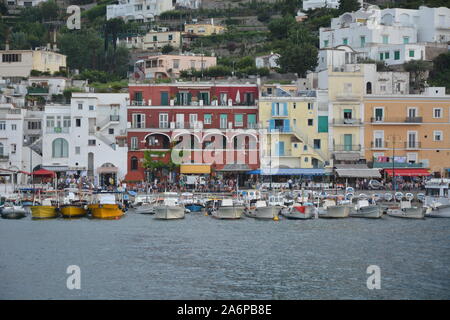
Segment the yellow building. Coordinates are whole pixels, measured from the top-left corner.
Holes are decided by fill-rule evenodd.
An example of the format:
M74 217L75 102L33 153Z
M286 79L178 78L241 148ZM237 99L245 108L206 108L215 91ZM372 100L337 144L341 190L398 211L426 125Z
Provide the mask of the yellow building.
M364 128L362 120L363 114L364 73L363 71L364 65L348 65L341 71L331 70L331 67L327 72L328 80L329 116L329 150L335 163L357 162L364 158Z
M366 160L374 162L374 167L383 168L392 168L392 156L395 156L394 168L408 167L413 168L428 168L433 172L447 175L450 167L450 95L445 95L445 88L433 88L429 87L423 95L392 95L388 96L368 95L364 97L365 114L364 118L365 126L365 150Z
M263 139L264 143L261 167L284 168L323 168L328 162L328 119L326 110L320 110L320 105L318 101L318 91L298 91L296 85L262 85L259 103L259 120L262 127L268 130L267 138Z
M197 35L202 36L207 36L215 34L220 34L225 32L226 31L226 27L218 25L202 23L194 24L185 24L184 29L185 32L189 34Z
M48 72L53 73L66 68L66 56L64 55L48 49L24 50L10 50L1 50L0 53L1 58L0 63L0 77L29 77L31 70L37 70L43 72Z

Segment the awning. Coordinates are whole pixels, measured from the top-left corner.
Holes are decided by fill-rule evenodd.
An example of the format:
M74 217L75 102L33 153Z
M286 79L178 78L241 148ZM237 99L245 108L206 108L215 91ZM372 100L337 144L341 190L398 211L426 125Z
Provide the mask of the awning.
M258 170L254 170L246 172L248 174L272 175L304 175L308 176L317 175L324 175L325 173L325 169L319 168L275 168L269 169L271 168L265 168Z
M395 176L427 176L431 175L431 174L428 169L422 168L396 168L394 169L384 169L384 170L388 175L392 176L393 171L395 172Z
M379 169L371 169L369 168L365 169L361 169L355 168L353 169L337 169L335 170L339 177L352 178L381 178L381 173L380 175Z
M108 173L117 173L118 171L118 167L98 167L97 169L97 173L99 174Z
M36 171L33 171L32 175L35 176L42 176L53 177L57 174L55 172L48 170L44 169L40 169Z
M356 161L360 159L360 153L358 152L336 152L334 155L334 156L336 160L345 161Z
M247 164L226 164L222 169L218 169L215 171L228 172L234 172L245 171L249 171L251 170Z
M180 173L185 174L210 174L211 172L211 166L209 165L199 165L191 164L189 165L180 165Z

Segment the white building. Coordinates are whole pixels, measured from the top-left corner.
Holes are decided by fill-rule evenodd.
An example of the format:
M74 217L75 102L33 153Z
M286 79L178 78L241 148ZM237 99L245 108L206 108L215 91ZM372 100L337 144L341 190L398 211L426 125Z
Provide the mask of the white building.
M330 28L320 28L320 48L334 48L340 45L348 45L356 51L364 53L367 58L384 61L389 65L402 64L410 60L433 59L431 55L427 56L427 47L445 47L450 38L450 8L430 8L422 6L417 10L407 9L385 9L381 10L376 6L371 6L366 9L361 9L356 12L346 13L337 18L332 19Z
M176 0L176 7L180 7L190 9L199 9L201 5L201 0Z
M313 9L326 7L329 8L335 8L335 9L339 8L340 0L304 0L303 3L303 10L308 10Z
M6 3L7 5L12 6L18 6L29 7L33 7L38 5L43 2L48 1L46 0L7 0Z
M263 56L256 57L255 59L255 63L257 68L267 68L271 69L278 68L280 67L278 61L280 57L280 55L276 53L271 53L271 54Z
M181 46L181 31L149 31L146 35L140 36L127 37L120 39L118 39L118 43L124 45L129 49L152 50L161 50L164 46L169 45L178 50Z
M155 16L159 16L162 12L172 10L174 9L174 7L171 0L119 0L119 4L108 5L106 15L108 20L115 18L120 18L126 21L132 21L145 22L152 21Z
M71 105L46 105L45 110L45 118L43 140L43 168L63 174L71 174L91 177L93 182L100 185L116 184L125 177L127 169L127 159L126 130L127 126L126 109L128 94L114 93L103 94L97 93L72 93Z

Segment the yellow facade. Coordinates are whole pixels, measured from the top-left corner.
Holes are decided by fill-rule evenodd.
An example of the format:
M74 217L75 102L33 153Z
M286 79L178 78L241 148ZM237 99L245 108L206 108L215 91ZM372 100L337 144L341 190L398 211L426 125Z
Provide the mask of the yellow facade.
M265 145L263 158L272 158L272 167L289 168L314 168L323 167L328 158L328 133L326 128L319 133L319 117L317 101L315 97L298 96L284 97L262 95L259 101L259 120L263 128L268 130L269 133L264 140ZM323 116L322 122L328 123L327 117ZM262 92L267 92L266 88L263 85ZM266 159L264 163L268 163Z
M406 162L431 169L431 171L443 174L446 169L450 168L450 96L407 95L403 96L375 96L367 95L364 102L365 110L365 154L367 161L377 160L379 156L392 157L393 153L398 157L406 158Z
M336 71L328 70L328 86L330 129L330 150L333 154L334 161L357 161L364 157L364 130L362 118L363 112L364 75L363 71L364 65L353 65L353 67L343 71Z
M185 24L184 29L185 32L191 34L206 36L217 34L224 33L226 29L226 27L218 25L208 24Z

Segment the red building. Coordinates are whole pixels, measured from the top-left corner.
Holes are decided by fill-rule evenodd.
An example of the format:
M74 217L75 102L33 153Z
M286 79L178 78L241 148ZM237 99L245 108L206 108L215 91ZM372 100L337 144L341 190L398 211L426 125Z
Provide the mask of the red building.
M153 161L167 163L171 161L180 164L179 171L184 174L202 174L227 175L259 168L258 137L257 127L258 119L258 86L254 84L217 84L192 82L191 83L155 84L129 85L130 101L127 112L129 125L127 136L129 148L127 181L143 181L150 178L150 174L155 174L144 168L144 154ZM160 175L168 176L167 170L156 170ZM181 147L183 152L178 152Z

